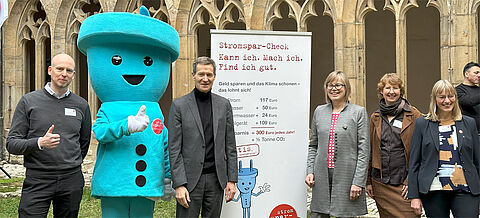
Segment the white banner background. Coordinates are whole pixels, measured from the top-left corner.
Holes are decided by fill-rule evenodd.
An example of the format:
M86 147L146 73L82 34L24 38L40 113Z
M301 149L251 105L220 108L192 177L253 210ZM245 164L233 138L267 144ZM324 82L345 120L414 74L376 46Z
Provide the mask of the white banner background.
M211 30L211 57L216 61L217 69L213 92L229 99L233 108L238 156L238 160L242 162L243 171L247 173L255 170L250 170L250 159L259 174L251 176L250 181L239 175L239 185L244 184L243 188L253 190L249 198L250 190L243 194L244 201L250 201L250 218L269 217L273 218L290 217L296 212L298 217L306 218L306 186L304 182L305 176L308 145L311 54L311 33L301 32L244 31ZM236 198L240 199L236 202L224 203L222 217L244 217L248 217L248 203L244 202L245 209L242 208L242 198L238 198L241 192L237 189ZM266 191L256 196L261 190Z

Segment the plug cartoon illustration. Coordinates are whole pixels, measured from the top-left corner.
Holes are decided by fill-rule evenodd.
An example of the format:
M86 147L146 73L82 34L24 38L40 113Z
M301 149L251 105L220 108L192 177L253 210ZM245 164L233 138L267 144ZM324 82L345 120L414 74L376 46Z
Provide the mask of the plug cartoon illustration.
M241 199L242 206L243 210L243 218L250 218L250 213L251 201L252 195L256 197L263 193L270 191L270 185L266 183L262 186L259 187L259 192L253 193L254 188L256 183L256 178L258 174L258 169L253 167L253 161L251 158L249 168L242 168L242 161L239 161L239 166L238 177L237 188L241 193L232 201L237 202Z
M96 94L102 102L92 129L98 142L97 157L92 179L92 196L101 198L102 217L153 217L154 201L147 199L160 197L164 195L164 178L170 178L170 168L169 164L167 130L164 126L164 117L158 103L168 84L171 63L177 59L180 47L178 34L174 28L159 20L150 17L148 10L143 6L139 10L140 14L119 12L101 13L88 17L81 26L78 37L78 47L80 51L87 55L90 82Z

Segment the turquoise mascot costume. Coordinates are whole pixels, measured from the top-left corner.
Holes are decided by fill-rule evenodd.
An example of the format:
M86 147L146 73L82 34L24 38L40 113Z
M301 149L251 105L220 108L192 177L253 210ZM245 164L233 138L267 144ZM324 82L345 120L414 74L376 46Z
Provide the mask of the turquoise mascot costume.
M164 125L164 117L158 103L168 84L171 63L177 59L180 47L178 34L174 28L159 20L150 17L148 10L143 5L139 10L140 14L117 12L97 14L87 18L82 24L79 32L77 45L80 51L87 55L90 83L102 103L93 126L93 130L98 141L97 157L92 180L92 196L101 198L102 217L153 217L154 202L150 199L164 196L164 178L170 178L170 173L167 141L167 130Z

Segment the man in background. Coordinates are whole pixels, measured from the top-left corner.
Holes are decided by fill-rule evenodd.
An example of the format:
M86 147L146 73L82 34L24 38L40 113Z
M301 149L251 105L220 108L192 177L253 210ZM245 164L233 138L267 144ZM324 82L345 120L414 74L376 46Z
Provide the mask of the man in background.
M480 64L473 62L471 62L466 64L463 70L464 81L459 85L456 88L457 93L458 97L458 101L463 115L469 116L475 119L479 135L480 135L480 87L478 86L479 82L480 70Z

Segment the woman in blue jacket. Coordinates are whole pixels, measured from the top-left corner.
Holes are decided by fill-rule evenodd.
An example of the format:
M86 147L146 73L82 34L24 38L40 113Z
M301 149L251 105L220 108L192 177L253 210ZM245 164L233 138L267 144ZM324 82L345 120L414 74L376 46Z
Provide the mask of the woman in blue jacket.
M422 206L424 207L427 217L449 217L451 211L455 217L478 217L480 186L480 172L479 168L480 148L475 119L462 115L459 107L455 88L446 80L438 80L432 90L429 111L426 117L418 118L413 132L408 177L408 196L411 200L411 206L418 215L422 212Z

